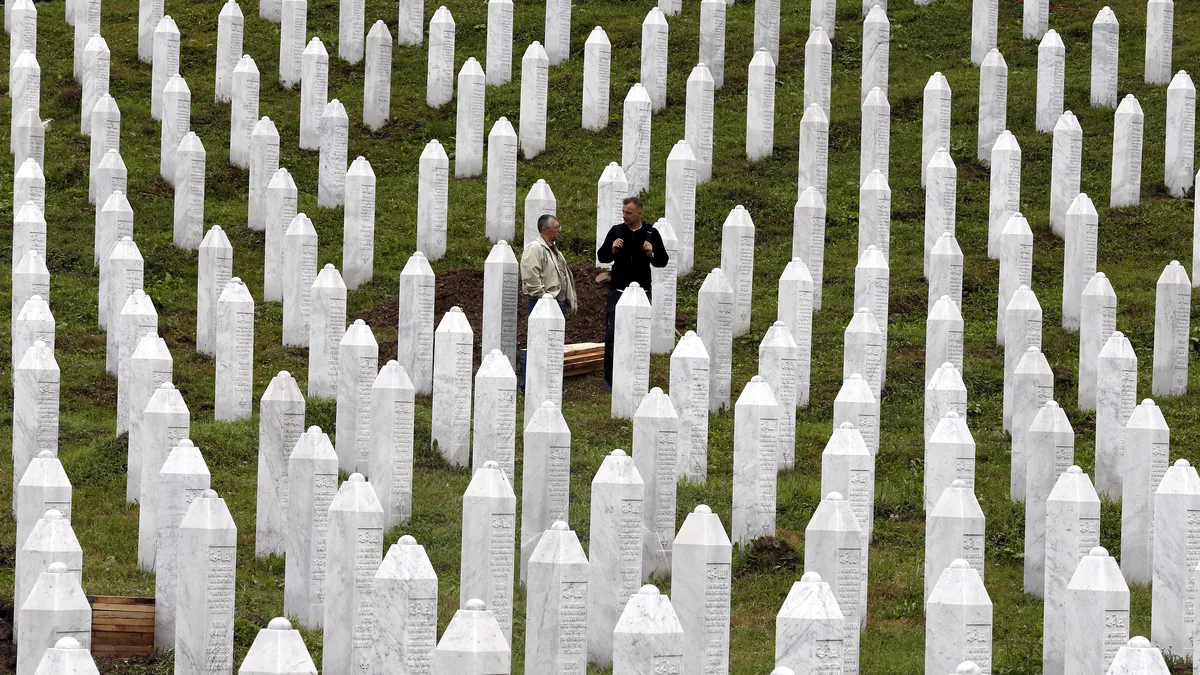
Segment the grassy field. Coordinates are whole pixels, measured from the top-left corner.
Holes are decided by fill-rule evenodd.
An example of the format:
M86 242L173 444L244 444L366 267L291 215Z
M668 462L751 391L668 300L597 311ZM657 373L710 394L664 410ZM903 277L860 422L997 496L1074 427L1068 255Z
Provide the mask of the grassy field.
M994 673L1040 673L1042 602L1021 592L1023 508L1008 501L1009 444L1001 429L1002 350L994 345L997 263L986 258L988 170L975 160L978 71L969 63L970 1L943 0L923 8L898 0L890 10L893 203L889 364L878 465L867 627L862 644L863 673L922 673L924 628L921 606L924 517L921 504L925 291L921 270L924 196L919 184L922 89L930 74L940 69L954 90L952 152L958 167L958 237L965 255L964 305L969 422L978 444L977 492L987 518L987 586L995 606ZM87 202L88 140L78 134L80 87L71 78L71 34L60 1L38 4L43 117L52 119L46 137L48 253L62 382L60 449L74 492L74 526L84 548L84 587L89 594L153 595L153 578L136 570L137 509L124 505L126 438L114 436L116 382L104 373L104 334L97 330L97 275L90 262L94 210ZM112 50L112 92L122 109L122 155L127 164L136 240L146 261L145 286L160 314L160 329L175 358L175 381L193 413L192 439L201 448L240 529L235 665L268 620L282 612L283 559L253 559L257 421L213 422L214 362L194 352L196 255L171 246L173 190L158 177L159 126L149 115L150 66L136 61L137 2L108 0L101 29ZM773 667L774 615L803 569L803 530L819 499L820 453L831 431L832 403L841 379L842 332L851 315L857 227L861 15L858 3L842 2L835 41L824 309L815 317L812 406L798 414L796 469L779 476L778 538L773 544L735 552L731 670L738 675L766 673ZM1100 263L1119 295L1118 325L1139 352L1142 397L1150 392L1155 278L1172 258L1190 265L1192 201L1167 198L1162 182L1165 87L1142 85L1145 4L1131 0L1110 2L1122 24L1120 93L1135 92L1146 114L1142 206L1107 210L1113 112L1088 108L1090 25L1102 2L1081 0L1079 7L1053 8L1050 20L1067 45L1066 107L1075 111L1085 132L1082 184L1100 210ZM752 53L753 5L740 2L729 9L725 87L717 93L714 178L697 192L696 272L679 281L680 310L693 314L702 272L719 264L721 224L730 208L744 204L758 227L752 333L735 341L734 392L756 372L758 343L775 316L776 281L789 257L809 3L783 3L774 156L754 164L744 160L746 72ZM519 199L538 178L547 178L556 193L570 262L583 265L591 259L596 181L607 162L620 160L621 100L639 75L640 24L651 4L581 0L575 4L571 61L550 71L548 152L518 166ZM435 111L425 107L425 47L396 50L392 76L392 121L376 134L361 125L363 72L330 58L330 96L343 100L351 118L350 151L369 158L378 177L375 280L349 295L349 320L395 299L400 269L414 247L418 155L429 139L438 138L453 155L455 105ZM1024 150L1023 209L1035 231L1034 287L1045 311L1044 349L1055 371L1055 389L1076 430L1076 462L1092 472L1094 417L1075 407L1078 338L1059 328L1063 246L1048 228L1051 137L1033 131L1037 43L1021 41L1021 4L1002 0L999 45L1010 67L1008 121ZM192 124L208 151L206 226L223 225L235 250L234 270L261 299L263 235L245 228L247 172L228 166L229 106L212 104L218 1L172 0L167 8L182 32L181 70L193 93ZM388 533L386 546L407 532L424 544L440 577L439 631L458 604L461 497L469 472L448 467L428 447L430 403L418 401L416 490L410 527ZM342 212L316 208L317 154L298 151L298 93L277 86L278 27L259 19L255 3L246 2L246 47L262 73L261 113L274 119L283 139L281 165L291 170L320 238L320 263L340 264ZM571 524L587 542L590 482L605 453L631 444L631 424L609 419L609 402L598 375L567 382L563 411L573 432ZM648 220L662 214L665 156L683 134L685 82L697 55L698 3L690 1L670 25L669 107L654 119L651 189L645 194ZM450 181L450 251L434 271L481 266L490 246L484 237L485 180ZM613 43L611 121L600 134L580 131L583 41L594 26L603 25ZM711 421L709 482L679 488L678 518L704 502L730 524L733 415L726 410ZM255 396L279 370L291 370L305 387L306 351L281 348L281 305L257 307ZM542 39L543 8L533 2L518 4L514 30L514 83L487 91L487 126L503 114L515 122L519 107L519 60L528 42ZM456 69L468 56L485 57L486 2L453 3L457 26ZM1200 426L1196 394L1159 402L1172 428L1174 460L1195 445ZM308 27L336 55L337 2L310 0ZM0 508L0 602L11 603L14 521ZM1192 12L1177 11L1174 65L1186 67L1200 52ZM129 664L103 662L101 672L169 673L170 655ZM523 672L524 596L518 588L514 616L514 672ZM1103 505L1102 545L1119 550L1120 506ZM1149 634L1149 589L1134 588L1133 634ZM334 429L334 402L309 400L307 423ZM368 0L367 19L396 20L395 1ZM11 433L11 393L0 390L0 435ZM667 387L668 360L654 357L651 384ZM0 502L7 502L11 467L0 468ZM322 635L306 633L306 642L319 665ZM395 325L375 325L379 339L393 339ZM0 341L7 341L8 320L0 322Z

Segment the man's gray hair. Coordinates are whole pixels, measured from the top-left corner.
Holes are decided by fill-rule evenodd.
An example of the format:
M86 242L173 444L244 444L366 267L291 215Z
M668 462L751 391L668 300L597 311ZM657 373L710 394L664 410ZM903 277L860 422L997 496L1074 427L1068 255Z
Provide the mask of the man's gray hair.
M537 229L539 233L552 222L558 222L558 220L553 214L544 214L537 220Z

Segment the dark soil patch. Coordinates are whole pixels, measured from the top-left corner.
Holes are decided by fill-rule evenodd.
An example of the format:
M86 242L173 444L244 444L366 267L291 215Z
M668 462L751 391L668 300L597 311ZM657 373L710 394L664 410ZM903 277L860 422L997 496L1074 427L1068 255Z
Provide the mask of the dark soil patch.
M740 550L734 564L736 574L761 573L771 574L781 571L795 571L802 567L802 555L787 541L782 537L762 536Z
M13 621L14 613L12 607L0 607L0 668L7 672L16 672L16 652L13 631Z
M598 269L590 266L572 267L579 305L576 315L567 317L565 339L566 344L585 342L604 342L605 320L605 308L609 284L594 282ZM440 272L437 276L435 294L435 322L439 322L444 313L454 306L460 307L472 326L476 347L481 346L482 332L483 291L484 271L464 268ZM380 327L395 327L398 322L398 295L362 313L360 317L375 329L377 340L380 335L389 337L379 340L379 357L382 362L396 357L395 332ZM517 344L523 347L526 341L527 307L523 295L518 303ZM677 311L676 320L677 331L681 334L694 324L694 316Z

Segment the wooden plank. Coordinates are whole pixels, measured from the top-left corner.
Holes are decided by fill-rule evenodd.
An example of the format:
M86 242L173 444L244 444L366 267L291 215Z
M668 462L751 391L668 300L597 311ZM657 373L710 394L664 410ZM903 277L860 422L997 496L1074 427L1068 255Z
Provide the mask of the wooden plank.
M92 621L93 630L99 629L110 630L123 630L127 627L132 628L146 628L153 629L155 623L153 619L104 618L106 619L94 620Z
M92 615L93 619L120 618L133 618L154 620L154 611L145 612L141 611L136 612L124 611L100 610L94 610Z
M103 631L94 631L92 639L94 644L109 646L152 646L153 642L153 632L125 632Z
M130 596L93 596L89 598L93 605L98 603L105 604L136 605L149 605L153 606L155 602L155 598Z
M93 646L92 651L93 658L110 659L120 659L152 654L153 650L152 647L145 646L133 647L129 646L99 647Z

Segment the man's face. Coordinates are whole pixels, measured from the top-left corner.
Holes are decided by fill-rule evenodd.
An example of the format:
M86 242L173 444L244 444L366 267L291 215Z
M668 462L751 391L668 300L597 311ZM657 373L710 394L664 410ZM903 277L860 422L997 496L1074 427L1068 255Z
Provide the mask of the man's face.
M542 230L541 234L547 243L554 244L561 232L561 226L558 220L551 220Z
M623 204L623 220L626 225L633 225L641 223L642 213L642 208L635 203L631 203Z

